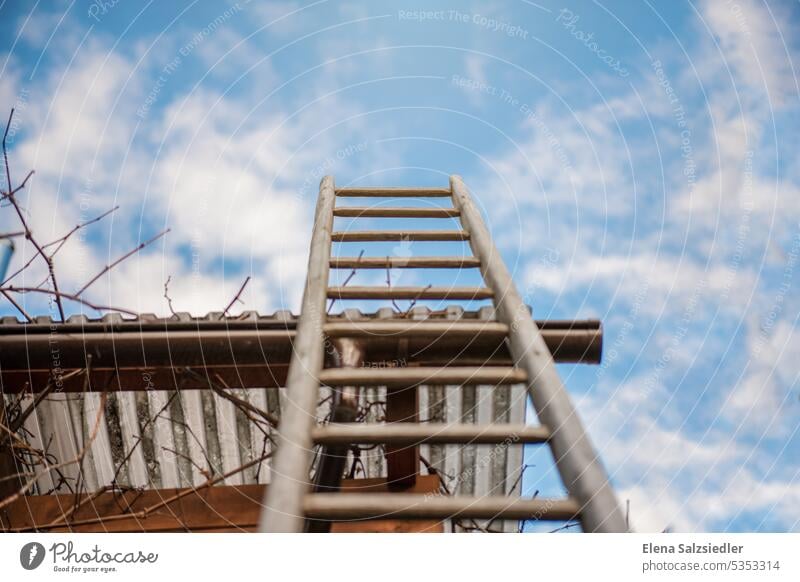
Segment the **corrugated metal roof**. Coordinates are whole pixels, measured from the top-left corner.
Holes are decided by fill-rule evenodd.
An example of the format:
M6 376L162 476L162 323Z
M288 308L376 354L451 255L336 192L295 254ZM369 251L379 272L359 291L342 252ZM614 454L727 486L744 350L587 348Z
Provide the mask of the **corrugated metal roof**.
M33 322L22 321L16 316L3 316L0 320L0 334L50 331L52 326L57 326L58 331L83 330L89 327L110 331L129 329L143 330L222 329L244 329L294 326L299 316L288 310L278 310L269 315L261 314L252 310L228 317L221 312L211 312L203 316L194 316L189 313L179 312L166 318L152 314L141 314L135 317L119 313L109 313L97 318L91 318L85 315L73 315L67 318L66 322L61 322L48 315L36 316ZM442 310L432 310L426 306L415 306L406 313L399 313L391 307L384 307L372 312L364 313L357 309L346 309L341 312L327 315L330 320L345 319L387 319L397 318L420 319L466 319L471 320L494 319L494 307L486 306L476 310L466 310L460 306L454 305ZM553 324L566 324L571 322L552 321Z

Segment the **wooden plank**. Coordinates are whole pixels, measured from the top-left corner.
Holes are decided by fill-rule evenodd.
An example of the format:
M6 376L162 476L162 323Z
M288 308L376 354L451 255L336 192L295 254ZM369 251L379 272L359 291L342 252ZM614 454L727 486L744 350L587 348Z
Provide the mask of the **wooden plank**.
M355 520L393 517L399 519L446 519L459 517L469 519L504 519L558 521L568 521L579 515L581 505L570 499L525 499L499 496L493 497L454 496L438 495L434 496L409 493L381 494L368 494L348 496L325 493L307 495L304 501L304 509L307 515L317 518L341 520L348 519Z
M61 368L85 368L87 354L92 354L92 368L109 368L130 367L131 360L151 368L162 366L177 367L202 363L209 365L234 365L249 358L248 354L259 352L263 359L288 361L295 335L295 329L281 329L217 330L197 331L131 331L111 333L94 332L80 333L29 334L21 338L17 335L0 335L0 361L4 369L40 369L49 367L54 359L51 350L57 350L58 360Z
M451 241L464 241L469 239L469 234L461 230L392 230L370 231L338 231L333 233L332 238L332 242L375 242L398 241L418 241L422 242Z
M339 217L410 218L450 218L459 216L459 211L454 208L436 208L414 207L378 207L338 207L334 209L334 216Z
M449 188L426 187L346 187L336 189L336 195L340 197L395 197L399 198L420 197L447 197L451 196L451 192Z
M546 443L550 436L550 432L546 427L522 424L499 424L483 425L432 423L413 424L410 420L403 423L397 423L395 414L387 414L387 424L346 423L333 423L315 428L312 434L316 444L389 444L401 447L407 447L423 443L432 444L505 444ZM390 393L395 394L400 390L394 389Z
M415 268L480 268L480 261L474 257L390 257L333 257L330 264L332 269L356 269Z
M418 477L420 462L418 444L402 445L393 445L385 446L385 453L387 465L387 479L389 488L394 491L408 489L414 486ZM419 395L417 386L398 388L387 386L386 403L386 423L417 423L419 419Z
M527 375L524 370L512 367L466 366L447 366L440 367L372 368L348 369L323 369L319 375L319 380L322 384L330 386L380 386L407 387L423 384L446 384L469 385L487 384L494 385L523 383L527 381Z
M511 325L510 348L514 361L528 372L529 381L528 390L540 421L545 425L556 428L550 444L561 479L568 491L584 508L581 515L584 531L615 532L627 532L627 525L603 467L587 435L566 389L560 378L544 339L537 326L527 314L527 308L502 257L495 246L481 214L460 176L450 176L454 205L462 211L461 223L471 234L470 244L474 255L481 259L483 276L487 284L498 293L495 302L497 318Z
M440 299L465 300L478 300L489 299L493 297L492 289L476 287L368 287L348 286L346 287L329 287L327 293L328 298L335 299Z
M94 499L88 494L82 494L79 499L79 507L70 520L81 525L65 526L62 517L70 512L75 505L75 496L71 494L22 497L0 512L0 530L5 531L94 532L206 532L217 531L233 533L256 530L262 500L266 489L265 485L241 485L237 486L217 486L194 491L186 489L159 489L95 494ZM403 532L442 531L441 524L435 520L426 522L386 519L380 520L334 523L331 531L364 532ZM385 479L357 479L342 481L342 493L348 495L384 493L388 491ZM422 476L412 492L421 495L433 493L438 490L438 477ZM135 514L180 494L185 496L144 516ZM54 527L43 527L54 522L60 524Z
M325 354L322 329L326 316L326 289L328 284L335 189L333 176L325 176L321 182L310 247L306 282L287 380L289 406L282 412L277 449L272 467L272 480L269 493L265 497L259 528L261 532L302 532L305 522L302 512L303 497L310 485L308 473L312 455L311 430L315 424L319 385L316 375L323 365Z
M376 320L374 321L342 321L326 323L322 330L330 337L363 337L374 338L378 336L390 336L397 339L413 337L440 338L446 336L450 338L471 338L476 341L486 340L494 342L507 336L509 328L505 323L486 321L457 322L445 320L438 321L434 320L419 321L415 320Z

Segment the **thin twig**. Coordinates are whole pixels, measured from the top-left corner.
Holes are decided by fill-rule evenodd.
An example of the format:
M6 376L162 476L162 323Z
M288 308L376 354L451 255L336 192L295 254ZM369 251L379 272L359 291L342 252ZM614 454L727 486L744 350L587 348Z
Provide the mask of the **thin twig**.
M59 292L52 290L33 287L22 287L8 286L0 290L0 292L8 292L24 294L25 293L39 293L54 296L58 302L62 298L77 302L97 311L116 311L127 315L138 316L136 312L122 308L95 304L85 299L74 294Z
M8 239L26 235L25 234L25 231L17 231L13 232L5 233L0 234L0 239Z
M99 516L70 522L66 525L73 527L116 521L127 519L142 520L152 513L173 503L187 496L213 486L249 468L258 464L271 457L273 453L271 451L265 454L223 474L208 480L196 487L192 486L179 491L171 496L145 508L137 512L108 516ZM49 529L58 525L51 522L47 524L23 528L15 528L6 531L20 532L24 531Z
M177 314L173 308L172 300L170 296L169 297L168 287L171 280L171 274L167 279L164 284L164 293L163 295L167 302L170 312L173 316L177 316Z
M224 310L222 315L227 315L228 311L233 307L236 302L241 302L240 297L251 278L250 276L247 276L237 293Z
M274 427L278 426L279 419L268 411L261 410L253 405L249 402L229 393L230 388L218 374L215 375L216 379L224 386L224 388L218 385L207 376L200 374L187 366L184 372L201 382L205 382L211 390L239 407L259 416Z
M136 247L123 255L113 262L105 266L101 271L79 290L75 294L75 296L79 296L89 287L109 271L126 259L143 249L150 244L168 233L171 229L168 228L162 231L147 241L141 243Z
M27 419L45 398L54 390L57 384L51 376L43 389L35 395L33 402L11 422L10 428L13 432L17 432L22 426ZM83 373L85 369L78 369L61 376L61 382ZM86 357L92 357L88 353Z
M3 289L0 289L0 293L2 293L6 298L26 319L29 323L33 323L34 320L25 310L13 297L9 292Z
M429 284L420 291L415 298L411 301L409 306L405 312L402 315L403 319L407 317L415 306L419 299L428 289L432 288L432 284Z
M117 205L103 213L82 223L76 225L66 234L59 238L44 245L43 248L48 248L51 246L58 244L58 247L51 253L51 257L57 253L74 233L81 229L89 226L100 221L120 208L119 205Z
M53 252L48 255L51 260L60 250L71 236L80 229L92 224L107 216L119 208L119 205L101 215L76 226L65 235L42 246L42 249L46 249L58 243L58 247ZM36 259L38 255L34 254L25 264L16 271L6 277L4 281L0 285L5 285L29 267Z
M342 284L341 287L346 287L352 279L356 274L358 266L354 267ZM332 298L328 307L327 312L329 315L337 299L338 298ZM360 252L356 261L356 265L360 262L365 252L363 248Z
M201 466L195 461L190 456L168 447L162 446L161 449L183 459L187 460L190 464L196 468L202 476L206 478L207 480L212 478L213 473L213 469L206 469Z
M28 490L34 486L37 481L50 472L77 463L82 463L85 456L98 434L105 411L108 393L104 391L101 395L100 403L92 431L88 440L83 446L81 450L75 458L51 466L47 466L14 494L0 501L0 509L12 503L25 494Z
M31 243L47 265L48 272L52 283L55 294L55 300L58 308L61 321L65 321L65 314L64 312L52 258L46 254L41 246L34 237L20 206L15 197L16 192L24 188L29 178L34 174L31 170L23 182L15 189L12 188L12 183L8 158L6 141L8 132L13 118L14 110L12 107L3 137L2 145L7 182L8 182L8 191L5 195L4 198L9 200L16 213L21 224L25 232L25 238Z
M389 290L391 290L392 286L391 277L391 269L390 260L387 255L386 274L386 283ZM402 311L394 298L392 298L391 303L393 307L398 313L402 313Z
M569 522L564 525L549 531L548 533L556 533L560 531L568 530L568 529L580 526L580 522Z
M153 416L147 419L147 421L142 424L139 430L139 434L135 443L130 448L127 454L119 463L112 479L112 483L116 483L123 466L125 465L132 456L137 447L143 442L146 429L153 423L158 420L161 416L170 406L175 398L178 396L179 392L176 390L168 397L166 404Z

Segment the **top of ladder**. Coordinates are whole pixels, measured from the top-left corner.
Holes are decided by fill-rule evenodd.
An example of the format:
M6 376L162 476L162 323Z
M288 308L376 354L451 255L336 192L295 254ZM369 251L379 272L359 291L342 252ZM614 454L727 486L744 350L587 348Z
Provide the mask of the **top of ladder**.
M459 176L451 176L449 188L391 188L375 187L337 188L331 175L322 179L310 249L306 286L287 379L288 398L295 404L282 415L271 481L260 520L259 531L283 532L304 530L304 519L315 528L319 519L370 519L388 515L413 519L466 517L504 519L580 519L584 531L627 531L627 525L605 472L556 369L553 356L513 280L469 191ZM541 425L526 441L548 445L569 498L560 500L514 499L512 511L507 496L484 497L479 508L475 498L459 496L430 500L420 495L389 494L374 496L327 493L328 483L340 481L343 467L330 463L331 472L319 467L314 480L326 486L308 492L313 445L321 440L349 443L363 439L388 443L389 429L368 421L364 427L349 426L318 429L316 425L319 388L321 383L334 388L341 399L354 397L349 393L367 385L406 390L421 384L457 386L524 383ZM496 318L511 355L510 366L487 366L487 362L391 368L379 371L363 366L362 332L340 327L336 340L351 339L331 368L325 365L326 332L331 332L327 300L361 298L381 299L470 298L491 298ZM329 270L340 266L330 254L333 243L360 241L417 240L467 240L486 287L392 287L387 277L387 287L329 286ZM395 442L496 440L511 435L513 427L499 423L483 426L463 424L452 427L417 424L413 432L395 423L415 422L417 405L402 404L402 413L387 419ZM441 218L443 214L460 221L461 231L333 231L335 216L374 217ZM403 207L372 209L359 207L337 211L336 198L341 197L450 197L454 206L446 212L422 213ZM433 257L408 265L417 267L452 266L452 260ZM389 269L390 258L366 257L372 268L383 262ZM323 448L320 459L343 458L341 452L325 453ZM401 476L409 472L406 461L394 464ZM357 270L361 256L345 260Z
M450 188L433 187L345 187L335 189L336 196L341 197L403 197L407 198L418 197L451 197L451 192Z

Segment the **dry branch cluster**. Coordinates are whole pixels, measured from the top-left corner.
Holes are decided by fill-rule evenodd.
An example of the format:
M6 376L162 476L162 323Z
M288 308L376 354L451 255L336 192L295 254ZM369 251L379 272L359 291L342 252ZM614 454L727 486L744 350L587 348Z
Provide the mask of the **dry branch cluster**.
M66 491L74 495L74 505L55 522L42 525L42 529L77 524L71 517L81 506L92 503L100 494L111 492L121 495L134 489L126 482L127 464L137 449L152 447L152 440L147 436L156 422L165 420L188 441L200 449L203 466L184 452L165 448L179 465L193 467L206 478L202 484L188 487L187 491L136 513L139 518L166 506L191 492L217 484L232 476L247 470L255 470L256 480L264 462L270 454L277 417L256 407L217 378L211 378L197 370L187 369L176 371L176 387L162 407L154 407L144 392L144 406L137 406L139 434L127 449L119 458L114 458L114 474L111 483L89 492L85 475L86 460L108 417L118 417L117 395L107 387L91 386L91 355L87 354L85 368L70 371L63 375L53 373L45 386L33 387L14 397L0 393L0 511L25 494L47 494ZM64 304L71 303L99 312L110 311L136 316L135 312L124 308L101 305L86 296L89 289L116 267L166 235L170 229L165 229L111 261L74 291L65 291L60 284L56 267L56 256L78 232L99 222L118 210L117 206L76 225L58 238L45 242L36 237L20 197L35 172L29 171L22 181L17 184L13 181L7 141L15 112L12 108L3 135L2 145L5 186L0 188L0 208L9 208L19 227L0 234L0 239L23 240L33 249L30 258L0 280L0 294L30 324L35 319L24 307L23 296L34 294L47 296L55 306L60 322L66 322L67 310ZM232 403L237 415L256 428L261 435L260 452L235 469L224 472L198 436L182 417L180 387L183 377L201 377L208 385L210 392ZM44 402L54 402L65 380L83 375L83 393L69 396L74 402L62 399L56 401L70 413L79 408L83 429L75 457L60 460L54 453L53 433L35 446L36 439L26 427ZM47 274L38 284L16 284L33 266L43 265ZM99 393L97 411L93 419L85 419L85 401L90 391ZM247 277L236 294L223 311L224 316L238 303L251 277ZM98 522L132 517L120 499L120 516L97 517ZM163 287L171 313L173 302L168 295L169 278ZM46 490L41 487L45 477L53 486Z

